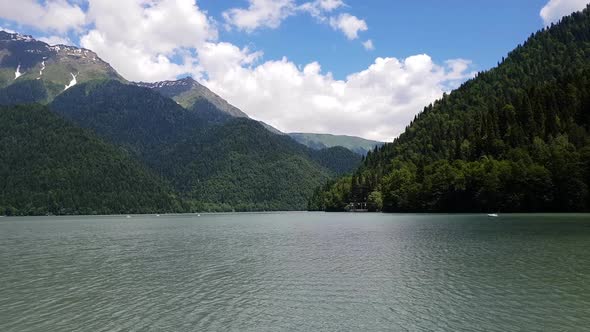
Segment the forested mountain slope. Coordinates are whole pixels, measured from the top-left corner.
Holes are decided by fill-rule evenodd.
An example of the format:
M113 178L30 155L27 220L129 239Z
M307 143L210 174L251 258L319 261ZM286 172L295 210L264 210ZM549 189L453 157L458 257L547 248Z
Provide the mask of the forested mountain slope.
M185 109L172 100L150 89L121 83L117 81L97 81L78 85L58 96L50 106L52 110L84 128L90 129L109 142L120 146L172 183L177 191L192 203L192 208L198 210L293 210L304 209L314 188L333 176L352 171L361 161L359 156L343 148L314 151L296 142L288 136L275 134L267 130L259 122L245 118L232 118L221 123L206 121L193 109Z
M314 161L309 150L285 136L271 133L258 123L247 119L235 119L222 125L212 126L194 138L176 145L169 155L162 158L167 177L171 178L181 192L188 193L191 198L207 207L218 205L223 209L230 207L240 210L289 210L305 208L306 203L314 188L334 175L329 169Z
M186 204L182 210L229 210L240 209L251 210L304 209L313 189L328 179L354 170L360 163L360 156L340 147L315 151L297 143L270 126L258 123L202 85L190 78L173 81L129 84L107 63L90 50L61 45L49 45L30 36L0 31L0 105L49 104L51 110L80 127L93 131L98 137L122 150L117 152L134 159L138 167L147 169L174 185L173 189ZM50 213L100 212L81 205L69 206L62 208L51 207ZM36 200L24 209L20 205L18 213L40 213L48 208L44 201ZM119 205L111 205L111 201L105 199L102 211L123 211ZM61 146L51 145L46 153L61 153ZM33 189L28 188L30 196L46 195L45 190L35 194ZM143 205L139 204L135 211L153 211ZM94 187L87 187L87 195L93 195ZM80 163L73 163L70 172L74 170ZM57 141L68 141L68 137L63 137ZM39 176L33 172L31 178Z
M126 84L116 81L103 80L84 83L73 87L56 98L49 106L52 110L84 128L91 129L111 143L121 146L149 164L157 163L163 150L170 149L174 144L203 129L206 124L193 112L186 110L172 100L148 89Z
M183 211L180 203L171 193L171 187L120 150L102 141L87 131L76 127L41 106L0 107L0 215L86 214L141 213Z
M437 102L425 108L396 140L369 154L361 167L350 177L343 178L317 191L309 205L309 209L342 210L350 203L368 203L371 208L393 212L400 211L464 212L475 211L589 211L590 207L589 195L590 173L590 8L563 19L560 23L533 34L524 45L520 45L494 69L480 74Z

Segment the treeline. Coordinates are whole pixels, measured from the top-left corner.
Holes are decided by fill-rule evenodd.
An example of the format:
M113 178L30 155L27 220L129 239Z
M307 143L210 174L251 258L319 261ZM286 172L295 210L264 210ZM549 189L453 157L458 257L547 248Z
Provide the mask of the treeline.
M565 18L560 23L533 34L524 45L520 45L493 70L481 73L450 94L424 109L396 140L368 154L361 167L350 177L342 178L317 190L307 207L312 210L345 210L354 204L367 203L370 209L392 212L412 211L435 212L468 212L491 211L515 212L544 211L590 211L590 9Z

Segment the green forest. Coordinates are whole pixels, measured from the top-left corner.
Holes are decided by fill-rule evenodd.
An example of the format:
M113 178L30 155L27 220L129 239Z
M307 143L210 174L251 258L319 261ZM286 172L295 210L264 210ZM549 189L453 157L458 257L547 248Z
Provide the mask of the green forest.
M330 178L353 171L361 162L360 156L344 148L333 148L316 151L299 144L287 135L280 135L270 132L259 122L245 118L228 118L220 122L204 118L201 109L185 109L169 98L149 89L121 83L117 81L94 81L73 87L56 98L50 105L51 110L80 126L93 131L106 141L123 149L154 172L171 183L178 195L183 198L191 211L237 211L304 210L314 189ZM215 112L222 113L209 103L208 114Z
M190 81L190 97L201 96L189 107L184 107L158 90L126 83L104 62L100 66L111 79L84 81L62 92L63 87L52 81L20 79L0 89L0 139L0 215L146 213L217 211L259 211L284 210L343 211L355 209L390 212L563 212L590 211L590 9L586 9L537 32L501 60L496 68L483 72L424 109L394 142L378 146L364 156L349 150L360 143L355 137L350 148L306 145L251 119L195 81ZM22 57L32 54L25 44L17 44ZM29 68L39 67L32 59ZM309 141L313 135L300 134ZM32 103L49 103L46 107Z
M311 210L344 211L358 204L366 204L370 210L392 212L483 212L590 211L590 8L565 18L560 22L533 34L524 44L517 47L493 69L479 74L456 90L424 109L395 141L378 148L368 154L359 169L351 175L330 182L315 192L307 207Z
M91 214L148 213L183 211L187 208L172 192L171 187L154 174L132 159L124 152L102 141L90 132L74 126L42 106L30 105L0 108L0 189L0 215Z
M149 89L110 80L93 81L77 85L61 94L47 107L25 103L43 100L43 82L25 80L0 90L0 104L25 104L18 106L6 106L0 110L0 215L91 214L137 213L304 210L314 189L329 179L352 171L361 163L361 156L341 147L318 150L307 148L286 135L275 134L256 121L245 118L224 117L224 121L216 121L219 110L209 103L205 110L198 108L185 109L169 98Z

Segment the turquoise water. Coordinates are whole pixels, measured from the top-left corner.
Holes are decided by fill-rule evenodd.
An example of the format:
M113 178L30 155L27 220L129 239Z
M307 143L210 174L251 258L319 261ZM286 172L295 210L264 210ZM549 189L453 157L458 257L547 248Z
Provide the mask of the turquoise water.
M492 218L482 215L423 215L270 213L163 216L0 218L0 331L391 331L590 331L590 215L514 215Z

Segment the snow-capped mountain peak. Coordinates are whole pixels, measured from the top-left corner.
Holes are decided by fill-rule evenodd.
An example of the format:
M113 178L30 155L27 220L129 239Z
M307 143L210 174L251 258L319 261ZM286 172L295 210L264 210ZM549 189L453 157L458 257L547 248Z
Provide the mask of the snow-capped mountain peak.
M113 79L126 82L112 67L91 50L67 45L49 45L30 36L11 32L0 31L0 89L16 82L24 82L28 80L35 80L42 84L48 83L54 88L48 89L48 100L52 99L60 91L54 87L59 86L67 89L77 84L96 79Z

